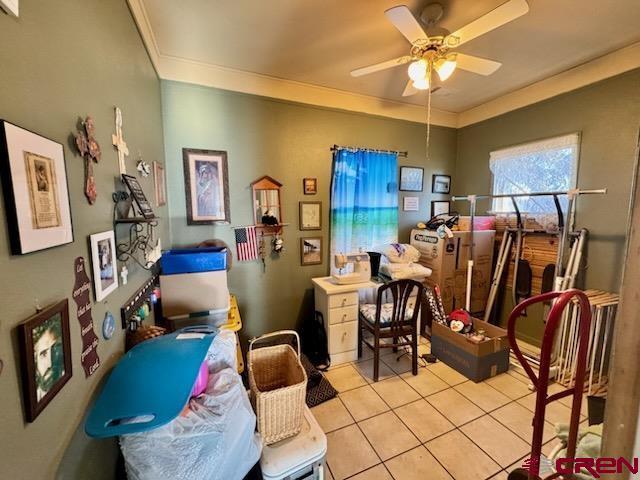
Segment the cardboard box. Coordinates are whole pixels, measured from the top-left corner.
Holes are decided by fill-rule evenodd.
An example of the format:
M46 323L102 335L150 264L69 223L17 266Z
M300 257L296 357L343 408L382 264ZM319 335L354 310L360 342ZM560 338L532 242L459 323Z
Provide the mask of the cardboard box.
M475 332L480 329L485 330L486 334L490 339L478 344L469 341L466 336L452 331L447 326L434 322L432 326L431 351L437 358L474 382L478 382L504 372L508 371L510 348L506 330L478 319L473 318Z
M165 317L208 311L222 311L226 314L230 307L230 300L227 282L227 273L225 269L220 271L167 275L160 275L161 298L163 313Z
M446 313L465 307L466 291L467 261L469 254L470 232L453 232L453 238L440 238L435 231L415 229L411 231L410 244L417 248L421 254L419 263L431 269L433 274L424 281L428 286L439 285L441 292ZM471 312L478 315L484 311L490 287L494 249L495 230L474 232L474 266L472 280Z

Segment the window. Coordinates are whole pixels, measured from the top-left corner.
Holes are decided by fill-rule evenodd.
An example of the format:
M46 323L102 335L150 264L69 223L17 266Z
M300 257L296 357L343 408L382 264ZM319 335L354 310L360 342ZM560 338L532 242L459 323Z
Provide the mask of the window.
M575 188L576 183L579 142L579 133L562 136L520 145L495 151L490 153L490 168L493 175L493 194L508 194L557 191L565 191ZM516 200L521 213L540 214L556 213L552 197L523 197ZM493 200L493 212L498 213L514 212L514 208L510 198L498 198ZM562 207L566 210L567 197L559 197Z

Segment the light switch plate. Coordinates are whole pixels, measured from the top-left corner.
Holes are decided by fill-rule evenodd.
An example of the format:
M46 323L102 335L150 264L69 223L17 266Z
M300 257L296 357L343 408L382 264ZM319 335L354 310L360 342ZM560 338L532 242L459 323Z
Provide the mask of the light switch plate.
M0 0L0 8L1 8L7 13L16 17L20 16L19 15L19 0Z

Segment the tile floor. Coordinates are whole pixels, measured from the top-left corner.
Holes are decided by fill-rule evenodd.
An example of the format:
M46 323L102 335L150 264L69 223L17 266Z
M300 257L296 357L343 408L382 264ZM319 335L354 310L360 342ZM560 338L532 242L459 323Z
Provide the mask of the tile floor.
M339 396L312 409L328 440L327 465L327 478L338 480L421 480L482 479L505 480L508 472L521 465L530 450L532 411L535 397L528 388L527 378L513 370L476 384L441 362L420 368L417 376L411 375L408 355L396 361L396 354L389 353L381 357L380 382L373 383L372 374L373 366L371 356L365 347L361 361L333 367L325 375L339 392ZM548 410L543 452L548 453L555 444L553 422L568 422L569 408L560 402ZM429 351L428 341L422 339L421 350Z

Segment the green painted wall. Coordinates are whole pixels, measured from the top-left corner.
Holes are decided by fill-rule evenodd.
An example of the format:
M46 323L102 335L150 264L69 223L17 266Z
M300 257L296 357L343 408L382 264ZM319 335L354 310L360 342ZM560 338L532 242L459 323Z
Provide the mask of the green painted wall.
M102 365L96 374L86 380L80 362L81 344L75 304L70 298L74 281L73 262L78 255L89 259L88 234L112 229L112 194L117 173L117 157L111 144L114 122L113 106L118 105L123 110L125 139L132 154L128 162L129 172L135 171L135 159L140 151L147 161L163 160L160 94L160 84L149 60L125 0L59 0L53 1L21 1L20 19L0 15L0 117L46 136L64 144L75 238L73 244L23 256L10 256L3 201L0 204L0 282L2 286L0 326L0 357L5 365L0 377L0 477L19 479L89 479L112 478L117 450L115 441L92 441L82 433L81 421L99 383L123 352L124 336L120 327L109 342L101 339L98 350ZM33 423L24 424L17 356L18 349L15 326L34 313L36 297L43 306L69 297L73 368L73 377ZM68 140L79 116L94 115L103 157L95 169L99 198L94 206L88 205L83 194L83 160L74 154ZM92 307L97 332L107 309L119 316L119 307L149 275L132 267L129 284L116 290L103 302ZM142 180L142 185L152 198L153 179ZM169 242L167 222L163 222L161 233L165 245ZM166 218L166 207L158 212Z
M503 147L573 132L581 132L581 139L578 178L578 187L586 189L607 187L610 192L604 196L584 196L577 201L576 227L589 229L589 236L584 287L618 291L624 259L632 177L640 125L640 69L630 72L458 130L457 155L454 190L456 194L487 193L491 192L491 178L488 166L490 152ZM521 331L526 337L539 337L542 321L530 319L526 323L530 326ZM479 206L479 212L489 207L486 203ZM507 300L508 310L512 303Z
M181 83L162 81L163 112L172 240L175 245L189 245L211 238L220 238L226 241L235 253L233 230L228 226L187 226L186 219L182 157L182 147L221 150L228 151L231 212L231 225L244 225L253 223L250 183L263 175L269 175L283 183L282 196L284 222L291 223L283 232L287 251L278 259L267 258L266 274L258 262L235 263L229 274L230 290L238 294L244 325L244 334L250 336L293 326L312 306L311 278L326 275L328 271L328 255L325 247L323 265L301 267L299 257L299 237L322 235L326 248L328 241L329 196L332 158L329 148L334 144L351 145L409 151L408 158L399 159L401 165L425 166L425 191L420 195L420 212L411 214L400 212L399 239L407 242L411 226L429 216L431 195L431 175L436 172L451 174L454 166L456 142L455 129L433 128L431 160L427 165L425 158L426 129L424 125L290 103ZM321 232L302 232L298 230L298 201L323 201L323 228ZM318 177L319 192L314 196L304 196L302 190L302 177Z

